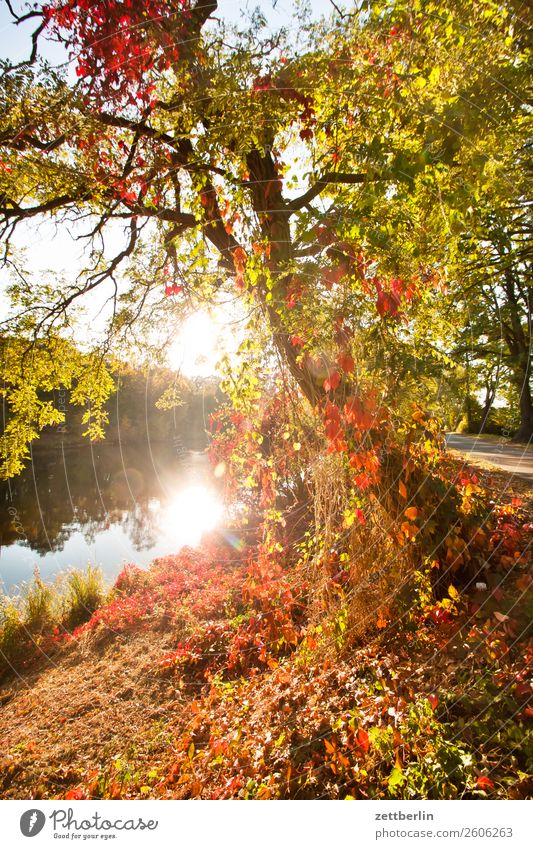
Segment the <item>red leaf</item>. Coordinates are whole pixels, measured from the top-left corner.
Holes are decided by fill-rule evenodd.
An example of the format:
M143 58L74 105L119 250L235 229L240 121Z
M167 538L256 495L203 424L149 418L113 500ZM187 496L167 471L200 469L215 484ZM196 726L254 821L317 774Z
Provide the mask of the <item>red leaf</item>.
M435 694L431 694L428 696L428 700L430 704L433 711L435 710L439 702L438 698Z
M325 429L325 433L327 438L332 441L338 438L342 434L342 430L339 422L335 420L330 419L326 422Z
M337 363L342 370L347 374L352 373L355 365L353 357L347 352L341 352L337 358Z
M340 373L336 370L332 370L329 375L324 382L324 388L326 392L335 391L339 385L341 380Z
M357 732L356 738L358 746L359 746L365 754L369 750L369 737L367 733L364 729L360 728Z
M346 401L344 412L347 422L360 430L367 430L372 427L374 417L369 409L364 409L361 401L357 398L351 395Z
M494 784L491 779L484 775L478 777L476 784L480 789L487 790L494 788Z
M245 268L247 258L246 253L242 247L238 246L233 252L233 256L235 268L238 273L242 274Z

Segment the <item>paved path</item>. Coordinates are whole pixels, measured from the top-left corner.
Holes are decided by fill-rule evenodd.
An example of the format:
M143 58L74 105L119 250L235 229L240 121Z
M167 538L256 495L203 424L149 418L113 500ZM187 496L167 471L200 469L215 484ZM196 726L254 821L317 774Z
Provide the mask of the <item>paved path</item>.
M481 437L460 435L449 432L446 436L446 446L460 453L474 463L478 460L489 463L528 481L533 484L533 449L529 447L514 445L505 442L501 442L485 440Z

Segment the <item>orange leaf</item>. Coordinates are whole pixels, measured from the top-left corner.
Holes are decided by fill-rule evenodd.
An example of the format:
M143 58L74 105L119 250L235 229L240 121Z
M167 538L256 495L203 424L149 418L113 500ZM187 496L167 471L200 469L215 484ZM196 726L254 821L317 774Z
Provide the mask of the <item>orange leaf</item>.
M418 512L417 508L413 506L408 508L404 511L404 514L408 520L412 521L416 519L418 514Z
M403 481L401 480L400 479L399 486L399 490L400 496L404 499L408 498L407 497L407 490L405 485Z
M336 746L332 744L329 740L325 739L324 742L325 748L327 753L331 755L335 754L336 748Z
M75 788L69 791L68 791L64 798L67 800L81 800L86 798L86 794L81 788Z
M367 733L364 729L360 728L357 732L356 737L358 746L362 749L365 754L369 750L369 737Z

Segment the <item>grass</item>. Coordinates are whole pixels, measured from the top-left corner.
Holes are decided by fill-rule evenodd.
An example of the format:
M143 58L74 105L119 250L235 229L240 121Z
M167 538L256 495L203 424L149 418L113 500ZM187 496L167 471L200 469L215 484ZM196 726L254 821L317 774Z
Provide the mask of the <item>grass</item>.
M51 628L55 623L55 605L54 595L50 586L43 582L37 569L34 574L34 578L32 582L27 588L22 600L23 602L23 621L24 625L29 632L35 634L40 634Z
M89 620L94 612L104 601L106 596L101 569L90 565L86 570L73 570L60 578L52 585L45 583L36 568L32 581L23 586L18 596L0 596L0 679L8 672L19 669L48 647L58 633L64 633Z
M67 594L64 600L63 624L70 629L78 626L89 620L94 612L104 602L105 596L102 574L99 568L89 565L85 572L77 570L70 572L67 577Z

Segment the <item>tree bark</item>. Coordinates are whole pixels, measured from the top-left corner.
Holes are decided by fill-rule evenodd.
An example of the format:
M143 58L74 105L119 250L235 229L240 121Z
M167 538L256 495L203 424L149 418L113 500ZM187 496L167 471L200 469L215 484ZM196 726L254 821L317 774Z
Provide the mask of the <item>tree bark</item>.
M533 438L533 402L530 383L529 381L530 373L529 363L523 371L521 379L519 378L515 383L519 393L520 417L520 425L518 430L513 437L512 442L530 442Z
M505 288L511 320L512 339L508 338L511 334L505 333L507 343L513 359L514 383L519 393L520 427L512 439L516 442L529 442L533 437L533 403L530 380L531 376L531 313L529 307L527 315L527 330L524 329L520 316L515 287L515 282L511 268L504 271L505 283Z

